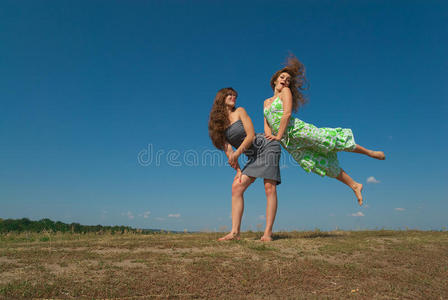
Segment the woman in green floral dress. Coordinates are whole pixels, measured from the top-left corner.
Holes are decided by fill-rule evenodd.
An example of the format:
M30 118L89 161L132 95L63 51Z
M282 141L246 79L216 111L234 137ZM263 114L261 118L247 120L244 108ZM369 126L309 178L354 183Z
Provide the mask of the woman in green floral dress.
M383 151L373 151L356 144L351 129L335 128L320 128L291 116L292 111L296 111L300 104L305 104L305 99L302 93L306 82L304 65L293 56L288 59L288 65L274 74L271 79L271 86L274 92L273 97L266 99L264 103L264 122L265 134L268 139L278 140L305 171L335 178L347 185L354 191L360 206L363 201L361 192L364 185L353 180L345 171L340 168L336 152L343 151L359 153L381 160L386 159Z

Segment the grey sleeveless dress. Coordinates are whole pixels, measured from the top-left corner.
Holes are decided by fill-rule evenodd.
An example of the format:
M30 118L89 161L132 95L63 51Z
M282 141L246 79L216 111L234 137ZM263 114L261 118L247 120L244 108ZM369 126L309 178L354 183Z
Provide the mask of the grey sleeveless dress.
M281 181L279 163L281 152L281 146L279 142L270 140L265 138L264 134L260 133L255 135L255 138L251 146L244 152L248 156L248 161L242 170L242 173L251 177L259 177L274 180L280 185ZM238 148L242 143L246 135L242 121L238 120L232 124L226 129L225 134L226 139L234 148Z

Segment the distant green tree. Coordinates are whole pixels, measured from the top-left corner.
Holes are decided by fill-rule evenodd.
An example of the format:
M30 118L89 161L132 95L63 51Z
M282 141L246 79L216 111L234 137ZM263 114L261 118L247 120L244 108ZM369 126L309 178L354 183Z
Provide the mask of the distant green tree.
M113 226L91 225L83 225L76 223L67 224L60 221L55 222L47 218L42 219L37 221L33 221L27 218L23 218L21 219L0 219L0 233L15 232L40 232L44 231L61 232L81 233L98 232L104 233L105 232L109 232L113 234L120 233L118 234L129 233L138 233L149 234L157 232L157 230L145 229L144 230L140 229L138 230L128 226Z

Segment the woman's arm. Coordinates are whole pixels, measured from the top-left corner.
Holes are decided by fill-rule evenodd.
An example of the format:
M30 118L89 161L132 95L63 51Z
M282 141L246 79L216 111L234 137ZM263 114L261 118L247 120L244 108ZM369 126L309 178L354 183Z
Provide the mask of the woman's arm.
M264 116L264 131L265 135L269 136L273 134L272 133L271 128L270 128L268 123L267 122L266 118ZM266 108L267 100L265 100L264 104L264 108Z
M234 152L232 146L228 143L226 143L225 146L225 151L224 151L229 160L230 160L231 157ZM240 167L238 163L238 161L237 160L235 165L233 165L231 166L237 170L241 168Z
M227 157L230 159L231 156L234 151L233 152L232 146L228 143L226 143L225 146L225 151L224 151ZM234 167L237 173L237 179L238 177L240 184L241 182L242 172L239 165L238 161L236 161L235 167Z
M266 118L264 118L264 131L266 136L271 136L272 134L271 128L269 126L267 122Z
M225 147L224 151L227 157L231 156L230 155L233 151L232 147L229 143L225 143L224 149Z
M283 136L289 122L292 112L292 94L289 88L285 86L282 90L281 95L281 99L280 99L283 103L283 113L282 117L280 121L279 129L277 135L275 136L275 140L281 140Z
M236 151L231 154L229 158L229 162L232 166L238 162L238 157L248 148L249 148L252 143L255 136L254 128L251 120L244 108L240 107L237 110L237 111L239 115L239 119L242 121L244 129L246 133L246 137Z
M244 129L246 133L246 136L239 148L235 151L235 154L239 156L240 155L248 148L249 148L252 143L255 136L255 133L252 121L251 120L244 108L240 107L238 109L240 118L243 124Z

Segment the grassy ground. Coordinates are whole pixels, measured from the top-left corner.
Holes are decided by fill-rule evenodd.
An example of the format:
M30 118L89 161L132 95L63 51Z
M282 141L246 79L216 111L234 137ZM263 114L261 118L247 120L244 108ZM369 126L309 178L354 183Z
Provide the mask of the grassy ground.
M116 235L44 234L16 234L0 235L0 298L127 298L131 299L164 298L247 298L251 299L268 298L336 298L403 299L448 299L448 232L394 231L318 232L291 232L277 233L273 242L264 244L258 240L262 233L243 233L241 241L217 242L219 233L172 234L155 234L151 235L131 234Z

